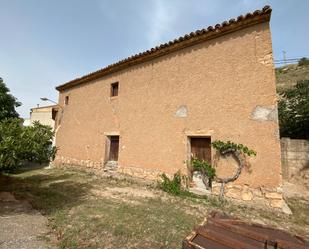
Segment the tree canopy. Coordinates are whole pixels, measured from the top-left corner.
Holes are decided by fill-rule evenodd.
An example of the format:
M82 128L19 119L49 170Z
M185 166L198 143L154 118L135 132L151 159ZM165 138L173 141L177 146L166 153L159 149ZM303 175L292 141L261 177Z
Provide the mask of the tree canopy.
M5 119L8 118L15 118L19 117L18 113L16 112L15 108L21 105L21 103L17 101L17 100L14 96L10 94L10 90L9 89L4 82L2 78L0 78L0 122Z
M0 171L9 171L19 166L26 161L42 163L47 162L54 159L56 148L52 146L52 139L54 134L51 127L43 125L38 122L34 122L31 126L26 127L22 126L22 119L20 119L18 114L15 109L17 107L21 105L13 95L11 95L9 90L1 78L0 79Z
M20 119L16 118L10 118L12 119L7 119L0 123L0 171L7 171L15 168L21 165L25 161L43 163L47 162L54 157L56 150L52 145L53 132L51 127L43 125L36 121L32 126L24 127L20 124Z
M286 137L304 139L309 139L309 80L300 80L293 88L285 90L281 94L281 98L278 104L280 130L281 137Z

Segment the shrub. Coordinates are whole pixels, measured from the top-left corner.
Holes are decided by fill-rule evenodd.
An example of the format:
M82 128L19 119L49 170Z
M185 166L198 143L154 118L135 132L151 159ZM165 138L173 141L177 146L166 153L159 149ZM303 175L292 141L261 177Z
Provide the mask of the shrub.
M305 66L309 65L309 59L305 57L304 57L300 59L298 63L299 66Z
M21 139L20 139L23 134L22 126L19 119L7 119L0 123L0 170L5 170L12 169L20 165L22 160L22 153L23 147Z
M281 93L281 97L278 106L280 133L280 137L288 137L298 139L309 139L309 80L299 80L293 88L285 90Z
M34 126L26 127L21 126L21 120L17 118L13 119L7 119L1 122L0 123L0 171L6 171L11 170L21 165L22 162L26 160L26 161L42 163L47 162L54 158L56 152L56 148L52 146L51 142L54 134L51 127L43 125L37 122L32 125Z
M32 126L24 127L24 132L22 137L23 147L23 159L34 162L43 163L49 162L50 158L53 157L56 150L52 145L53 132L51 127L43 125L38 122L34 122Z
M164 191L171 194L176 195L180 195L182 191L181 186L182 179L180 171L178 171L178 172L174 174L173 179L169 179L169 177L164 173L160 175L161 181L158 182L158 186Z
M216 174L216 171L214 167L212 167L212 165L205 161L204 160L200 160L196 158L192 158L191 161L193 168L194 171L198 171L202 173L203 175L207 176L207 177L210 181L213 180Z

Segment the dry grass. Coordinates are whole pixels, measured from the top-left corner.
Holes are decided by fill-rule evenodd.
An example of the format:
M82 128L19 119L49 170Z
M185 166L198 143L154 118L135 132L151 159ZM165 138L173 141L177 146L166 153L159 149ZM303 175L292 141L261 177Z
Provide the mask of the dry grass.
M302 234L308 234L309 218L308 202L294 199L289 200L295 215L289 217L283 215L266 212L242 206L238 206L228 203L222 205L215 199L170 196L151 186L146 186L131 180L119 180L107 177L100 177L83 171L63 169L37 169L18 173L5 177L1 177L0 186L2 190L12 192L19 198L27 199L32 205L48 217L50 221L50 226L58 240L59 248L181 248L181 241L197 224L201 223L205 216L212 210L224 211L250 221L256 221L261 223L268 224Z
M276 68L276 79L277 91L280 91L285 89L290 88L296 84L298 80L309 80L309 67L308 65L304 66L299 66L296 64L291 64L293 65L289 65L278 68Z

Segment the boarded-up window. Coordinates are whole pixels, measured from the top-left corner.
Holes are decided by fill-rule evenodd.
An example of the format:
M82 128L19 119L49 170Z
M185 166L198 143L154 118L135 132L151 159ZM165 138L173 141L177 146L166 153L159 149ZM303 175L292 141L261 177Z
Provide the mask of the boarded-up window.
M119 136L111 136L110 139L110 143L109 160L112 161L118 161L119 147Z
M208 137L192 137L190 138L191 148L191 153L192 157L196 158L200 160L204 160L208 162L209 163L211 163L211 139Z
M118 92L119 84L118 82L111 84L111 97L116 96L118 96Z

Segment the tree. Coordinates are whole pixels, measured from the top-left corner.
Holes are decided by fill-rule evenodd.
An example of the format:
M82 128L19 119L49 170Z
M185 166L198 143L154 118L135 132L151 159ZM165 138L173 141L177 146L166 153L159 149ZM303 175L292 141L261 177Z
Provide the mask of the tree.
M43 125L36 121L32 126L26 127L21 126L22 120L17 116L19 116L15 109L17 107L21 105L14 96L10 94L8 89L2 79L0 77L0 171L8 171L21 165L23 161L28 161L41 163L53 160L56 152L56 148L52 146L52 139L54 135L51 127Z
M242 144L237 144L230 141L225 142L218 140L217 140L212 143L213 147L218 151L220 156L227 157L225 156L230 155L234 157L238 164L238 167L236 171L232 176L225 178L216 177L216 181L220 183L221 183L219 198L221 201L224 197L224 192L225 186L227 183L236 181L239 177L242 171L246 164L246 156L256 156L257 152L253 150Z
M23 150L21 138L22 134L22 127L19 119L15 118L16 119L7 119L0 122L0 171L7 170L11 169L20 165L22 160L21 154L22 148Z
M17 167L21 165L25 161L36 162L41 163L48 162L53 159L56 152L56 148L52 146L51 142L54 134L51 127L43 125L36 121L32 126L27 127L23 127L20 122L21 119L15 118L13 119L7 119L1 122L0 123L0 171L8 171Z
M300 59L298 63L298 66L305 66L309 65L309 59L305 57L304 57Z
M280 137L286 137L304 139L309 139L309 80L301 80L291 89L286 90L281 93L281 98L278 105L280 132Z
M9 93L10 91L4 82L2 78L0 78L0 122L5 119L8 118L16 118L19 116L15 109L17 107L21 105L21 103L17 101L17 100L14 96Z
M215 170L216 165L212 165L205 161L194 158L191 159L192 168L191 170L200 172L202 177L203 182L207 189L211 188L211 184L213 180L221 184L219 199L223 200L224 196L224 190L227 183L236 181L239 177L242 171L246 164L246 156L256 156L256 152L253 150L242 144L237 144L230 141L225 142L220 140L216 140L211 143L212 147L216 149L219 155L224 158L229 155L233 156L238 163L238 167L236 171L231 177L221 178L216 175L216 168Z

